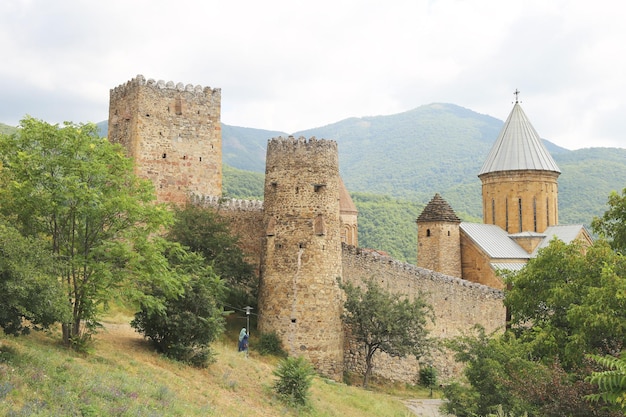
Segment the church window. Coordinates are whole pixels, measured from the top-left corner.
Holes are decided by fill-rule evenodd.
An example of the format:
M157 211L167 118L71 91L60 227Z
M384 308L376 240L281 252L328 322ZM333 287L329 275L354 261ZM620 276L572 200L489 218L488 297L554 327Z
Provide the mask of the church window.
M536 198L533 198L533 217L534 231L537 232L537 209Z
M496 225L495 210L495 199L492 199L491 203L492 215L492 224Z
M451 235L449 230L448 229L447 236L450 236Z
M316 193L321 191L322 189L326 187L326 185L324 184L314 184L314 190Z
M522 199L520 199L522 198L518 199L518 207L519 225L519 231L522 232Z
M509 221L508 204L508 199L505 199L505 230L508 234L509 225Z
M427 229L426 234L427 237L430 237L431 235L431 230L429 229Z
M546 225L549 226L550 226L550 217L549 202L549 198L546 198L546 213L547 219L546 217L547 222Z

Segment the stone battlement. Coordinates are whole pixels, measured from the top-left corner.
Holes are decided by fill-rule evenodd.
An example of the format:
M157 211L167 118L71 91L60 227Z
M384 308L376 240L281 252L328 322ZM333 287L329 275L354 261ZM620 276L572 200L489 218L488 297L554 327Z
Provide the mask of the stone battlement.
M500 299L504 299L504 295L503 291L487 286L443 274L400 261L388 256L382 255L375 251L370 251L344 244L343 249L344 254L349 255L355 258L361 258L364 262L376 263L390 271L394 270L403 275L411 275L418 279L428 279L442 285L454 285L467 288L490 298Z
M191 202L196 205L203 207L212 207L218 209L223 209L237 211L256 211L263 212L263 201L257 200L251 200L233 199L217 196L211 196L192 194L191 197Z
M335 140L319 139L312 137L308 139L302 136L298 138L291 136L284 138L283 136L274 138L268 140L267 149L268 154L271 152L281 152L279 151L287 152L295 150L299 148L304 148L309 149L313 148L320 149L325 149L337 152L337 144Z
M191 92L197 95L214 96L221 97L221 89L217 88L213 89L207 86L196 85L179 83L175 83L171 81L166 82L162 80L155 81L154 79L148 79L147 82L143 75L139 74L134 78L125 83L118 86L111 90L111 95L124 95L139 86L145 86L150 87L156 90L172 90L182 92Z

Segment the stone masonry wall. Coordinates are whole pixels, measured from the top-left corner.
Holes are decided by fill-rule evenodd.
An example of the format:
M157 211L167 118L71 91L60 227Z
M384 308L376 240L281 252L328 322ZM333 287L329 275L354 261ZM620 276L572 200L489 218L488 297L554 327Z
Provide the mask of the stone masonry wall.
M109 140L124 145L136 164L136 173L141 177L150 179L154 184L158 202L186 203L189 193L221 196L222 178L222 155L220 118L221 108L221 90L187 84L150 80L139 76L110 91L109 126Z
M411 298L420 293L424 294L425 300L434 308L435 322L431 329L431 336L442 340L458 336L471 329L474 325L479 324L488 332L504 329L506 318L502 292L488 287L438 273L357 248L343 245L343 281L360 285L367 279L373 278L384 288L394 293L404 294ZM376 353L373 374L386 379L407 382L415 382L419 369L419 363L413 358L399 359ZM435 352L429 361L437 370L443 380L459 375L462 366L455 362L451 352ZM344 361L347 370L362 373L364 362L363 349L347 338Z

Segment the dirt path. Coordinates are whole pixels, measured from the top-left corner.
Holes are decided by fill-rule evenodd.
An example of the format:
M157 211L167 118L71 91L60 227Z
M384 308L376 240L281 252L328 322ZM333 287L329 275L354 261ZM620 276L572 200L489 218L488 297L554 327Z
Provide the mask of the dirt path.
M415 400L409 400L405 401L406 406L417 416L426 417L445 417L449 415L443 414L439 411L439 408L442 404L442 400L438 399L417 399Z

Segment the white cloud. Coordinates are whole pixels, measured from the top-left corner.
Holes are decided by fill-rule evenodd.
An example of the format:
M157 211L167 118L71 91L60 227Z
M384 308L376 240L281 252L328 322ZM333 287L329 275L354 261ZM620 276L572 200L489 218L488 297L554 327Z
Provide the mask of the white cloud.
M0 48L5 59L0 68L0 122L14 124L26 114L52 121L99 121L107 118L109 90L139 74L152 78L222 88L222 120L228 124L292 132L335 122L347 117L396 113L434 102L451 102L504 120L509 113L515 88L520 88L523 107L541 136L570 149L592 146L626 146L624 111L626 107L626 57L622 45L626 30L609 0L597 0L593 4L579 0L505 2L498 0L401 0L391 1L319 0L313 3L282 0L251 1L147 0L92 2L77 0L6 0L0 12Z

